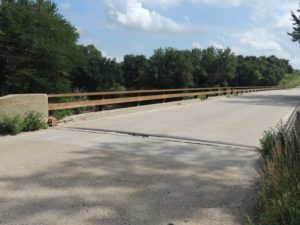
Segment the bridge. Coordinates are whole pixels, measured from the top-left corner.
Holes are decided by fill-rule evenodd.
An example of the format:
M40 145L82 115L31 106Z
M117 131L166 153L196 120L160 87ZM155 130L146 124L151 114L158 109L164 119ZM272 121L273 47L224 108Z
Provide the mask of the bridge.
M141 96L141 93L129 93L137 96L124 97L122 92L113 100L102 99L69 103L49 103L50 110L88 106L100 106L112 103L116 104L123 103L131 97L131 102L140 102L144 100L160 100L203 95L215 96L204 100L194 99L106 111L71 117L72 121L46 130L30 133L24 133L17 136L0 136L0 224L113 224L182 225L236 225L245 224L246 218L255 214L259 190L260 164L259 141L265 131L287 121L300 100L300 89L282 90L266 87L263 89L258 88L210 90L181 90L174 93L161 93L154 99L153 93ZM59 98L63 95L54 95L49 98Z

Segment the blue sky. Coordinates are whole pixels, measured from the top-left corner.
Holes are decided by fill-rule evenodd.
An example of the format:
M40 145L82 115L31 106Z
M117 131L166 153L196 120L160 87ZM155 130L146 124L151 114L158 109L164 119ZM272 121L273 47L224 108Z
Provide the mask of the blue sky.
M300 44L293 42L286 32L292 31L291 10L296 11L299 4L299 0L54 0L58 5L60 13L75 26L80 34L79 44L94 44L106 57L114 57L120 61L125 54L143 54L150 57L154 49L168 47L172 47L180 49L205 48L212 45L221 48L230 47L236 54L253 55L273 55L289 59L294 67L300 69Z

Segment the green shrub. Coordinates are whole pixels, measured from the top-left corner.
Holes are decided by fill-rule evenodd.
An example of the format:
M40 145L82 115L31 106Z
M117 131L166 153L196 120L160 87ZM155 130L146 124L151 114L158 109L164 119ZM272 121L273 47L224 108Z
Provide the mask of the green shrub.
M33 131L41 129L45 129L47 128L47 124L45 120L43 118L42 114L37 112L29 112L25 114L23 121L23 131Z
M276 137L276 132L274 130L270 130L265 132L264 131L264 135L260 142L261 144L261 153L264 160L266 160L270 158L272 158L272 154L275 143Z
M282 79L279 84L279 86L287 88L294 88L300 85L300 76L299 72L295 72L291 74L286 74Z
M126 87L118 84L113 85L115 86L110 87L107 91L126 91ZM103 90L98 90L101 91Z
M205 100L209 97L206 95L198 95L197 98L201 100Z
M6 134L10 134L15 135L21 132L23 127L23 121L21 116L19 115L14 116L10 116L4 115L6 116L2 116L0 120L0 133Z
M10 134L15 135L23 131L33 131L41 129L45 129L47 128L47 124L44 120L41 113L33 112L27 112L24 117L20 116L21 115L11 116L5 115L0 118L0 133L5 134Z
M70 116L74 114L73 112L74 111L70 109L66 109L64 110L58 110L53 112L52 116L56 118L58 120L60 120L68 116Z

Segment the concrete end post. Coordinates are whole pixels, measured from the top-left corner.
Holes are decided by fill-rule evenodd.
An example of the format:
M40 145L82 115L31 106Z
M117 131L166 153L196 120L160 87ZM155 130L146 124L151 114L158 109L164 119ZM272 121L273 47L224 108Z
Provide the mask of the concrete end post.
M0 97L0 116L6 115L11 116L18 115L16 114L22 115L26 114L26 113L31 111L40 112L46 120L48 117L48 96L45 94L15 94L13 95L9 95L2 97Z

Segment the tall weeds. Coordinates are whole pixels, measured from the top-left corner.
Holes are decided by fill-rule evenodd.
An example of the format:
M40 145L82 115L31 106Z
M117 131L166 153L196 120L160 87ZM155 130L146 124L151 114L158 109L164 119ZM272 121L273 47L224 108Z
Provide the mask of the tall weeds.
M265 164L264 163L261 195L263 211L261 215L261 225L300 225L300 151L299 138L296 131L286 132L282 127L276 131L273 130L265 133L264 137L261 142L262 148L262 154Z

